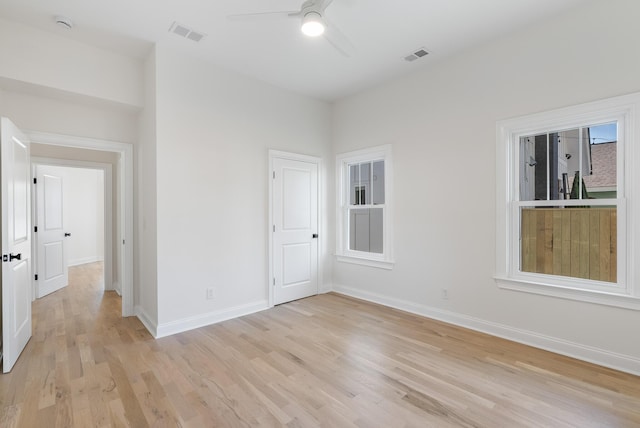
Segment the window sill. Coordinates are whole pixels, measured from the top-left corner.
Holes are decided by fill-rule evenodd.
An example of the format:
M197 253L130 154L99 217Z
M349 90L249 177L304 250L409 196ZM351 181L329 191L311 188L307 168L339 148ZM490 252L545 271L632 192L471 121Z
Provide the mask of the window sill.
M622 308L636 310L640 310L640 298L626 294L580 289L568 288L552 284L517 278L512 278L500 276L495 276L494 278L499 288L504 289L560 298L597 304Z
M393 261L377 260L359 257L342 255L336 255L336 260L339 262L355 264L389 270L392 270L396 262Z

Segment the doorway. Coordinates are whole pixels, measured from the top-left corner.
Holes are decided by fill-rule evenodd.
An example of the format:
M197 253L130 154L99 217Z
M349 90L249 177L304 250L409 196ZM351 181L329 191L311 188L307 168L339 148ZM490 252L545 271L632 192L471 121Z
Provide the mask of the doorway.
M102 282L104 290L114 290L121 294L117 281L112 280L117 277L118 272L114 271L113 260L117 259L113 253L113 233L116 229L113 225L113 218L112 165L91 162L37 157L31 156L34 181L32 194L33 256L34 277L33 282L33 298L40 298L69 285L69 267L97 262L102 266Z
M122 302L122 317L134 316L133 267L133 149L132 144L87 138L37 132L25 132L33 146L38 145L50 149L47 153L54 149L65 153L73 153L77 151L88 153L96 153L105 152L113 154L116 159L112 165L113 171L112 184L113 200L115 205L113 212L113 246L112 251L114 255L112 260L114 276L112 282L121 290ZM84 166L94 167L88 159L94 159L95 156L82 156L66 157L78 162L84 162ZM49 155L40 154L41 157L54 157ZM105 257L110 252L106 250ZM107 178L104 182L111 182Z

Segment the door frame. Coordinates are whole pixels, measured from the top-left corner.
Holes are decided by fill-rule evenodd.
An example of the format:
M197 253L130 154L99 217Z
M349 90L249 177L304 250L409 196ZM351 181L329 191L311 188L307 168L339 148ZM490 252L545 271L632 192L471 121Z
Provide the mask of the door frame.
M318 157L275 150L268 150L268 194L268 242L268 275L267 282L269 307L274 307L274 284L273 247L273 232L274 219L273 212L274 208L273 199L274 165L274 159L281 159L299 161L311 163L316 165L318 173L317 186L317 210L318 232L317 271L318 294L322 287L323 272L321 261L321 257L324 239L324 235L322 225L322 183L322 160Z
M134 237L133 228L133 144L105 140L31 131L24 131L32 143L111 152L119 154L120 158L118 174L118 187L115 191L118 205L116 224L119 230L118 237L121 242L116 245L122 245L117 262L121 279L122 305L122 317L134 316L133 258Z
M32 176L35 177L37 165L73 168L79 168L97 170L103 171L104 175L104 222L103 226L104 230L104 267L103 271L104 285L104 290L113 290L118 291L113 282L113 232L114 228L113 207L112 165L107 163L44 157L31 157L31 166ZM38 266L38 234L34 233L32 241L32 266ZM37 188L32 191L32 224L34 224L37 217L36 197L38 189ZM34 276L32 279L33 301L37 295L37 283Z

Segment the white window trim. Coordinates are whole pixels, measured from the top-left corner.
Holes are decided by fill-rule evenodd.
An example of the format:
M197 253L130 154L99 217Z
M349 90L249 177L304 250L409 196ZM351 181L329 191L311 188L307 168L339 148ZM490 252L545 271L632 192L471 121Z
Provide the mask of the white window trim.
M638 148L640 132L640 93L627 95L497 122L496 171L496 273L494 278L500 288L625 308L640 310L639 258L640 252L640 228L632 213L639 213L640 191L640 152ZM519 258L518 223L515 219L516 197L518 141L520 137L549 131L576 128L587 124L604 123L618 121L619 150L618 163L618 224L623 226L618 229L618 286L613 286L595 281L523 272L518 270Z
M337 211L336 220L336 261L392 270L395 263L393 259L393 200L392 196L393 180L391 145L384 145L341 154L336 157L336 193L337 197L336 204ZM348 189L348 178L347 165L371 160L384 160L385 176L385 198L383 224L383 254L349 250L347 207L349 194Z

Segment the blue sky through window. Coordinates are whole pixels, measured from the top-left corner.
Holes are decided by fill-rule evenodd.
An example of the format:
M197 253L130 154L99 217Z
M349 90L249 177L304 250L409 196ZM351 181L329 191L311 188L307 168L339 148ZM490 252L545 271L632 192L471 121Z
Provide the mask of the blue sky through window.
M617 141L617 126L615 122L610 124L600 125L598 126L590 127L590 133L591 143L594 144L606 143L608 142Z

